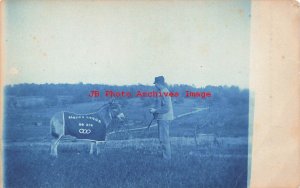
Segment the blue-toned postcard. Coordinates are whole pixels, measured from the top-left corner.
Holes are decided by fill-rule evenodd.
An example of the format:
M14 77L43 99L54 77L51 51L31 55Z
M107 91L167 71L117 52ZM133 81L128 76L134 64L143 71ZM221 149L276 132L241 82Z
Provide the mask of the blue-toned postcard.
M51 188L85 187L89 188L110 187L115 188L168 187L241 188L249 186L249 180L251 160L251 113L249 109L249 82L251 2L247 0L211 1L36 1L12 1L4 1L4 31L3 35L5 55L3 137L3 186L9 188L34 187Z

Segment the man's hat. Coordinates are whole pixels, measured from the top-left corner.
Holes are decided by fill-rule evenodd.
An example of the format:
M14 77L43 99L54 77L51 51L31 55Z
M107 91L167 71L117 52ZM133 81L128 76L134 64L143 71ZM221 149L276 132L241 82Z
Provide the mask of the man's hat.
M165 80L163 76L157 76L159 77L155 77L155 80L153 84L157 84L155 83L161 84L165 84Z

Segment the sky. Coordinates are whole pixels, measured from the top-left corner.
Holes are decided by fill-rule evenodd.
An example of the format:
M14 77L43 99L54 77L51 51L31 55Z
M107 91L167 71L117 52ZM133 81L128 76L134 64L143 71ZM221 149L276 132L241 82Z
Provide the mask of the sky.
M155 76L163 75L169 84L192 84L199 87L209 85L234 85L244 88L248 88L249 77L250 37L250 1L246 0L210 1L206 0L198 1L101 1L94 0L86 1L81 0L73 1L41 1L31 0L23 1L11 0L5 2L5 26L4 30L5 64L5 84L32 83L91 83L116 85L143 84L152 84Z

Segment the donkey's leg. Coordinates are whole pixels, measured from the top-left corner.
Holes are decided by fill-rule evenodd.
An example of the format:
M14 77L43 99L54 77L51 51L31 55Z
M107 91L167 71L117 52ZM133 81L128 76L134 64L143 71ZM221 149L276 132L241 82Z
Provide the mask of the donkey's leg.
M93 147L94 149L95 143L94 141L91 141L90 150L90 155L92 155L94 150Z
M53 145L51 149L52 149L51 154L56 157L58 156L57 148L61 138L63 137L61 136L56 140L54 140Z
M100 142L96 141L96 153L98 156L99 152L99 143Z
M106 141L100 141L96 142L97 156L99 154L101 149L104 150L106 143Z
M54 147L54 146L57 141L57 139L52 139L51 142L50 154L51 156L55 156Z

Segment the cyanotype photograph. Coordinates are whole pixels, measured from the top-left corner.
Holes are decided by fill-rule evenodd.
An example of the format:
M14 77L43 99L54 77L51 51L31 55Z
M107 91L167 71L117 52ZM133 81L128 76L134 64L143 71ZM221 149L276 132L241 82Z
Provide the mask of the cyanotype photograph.
M3 2L4 30L3 34L5 55L4 74L3 158L3 183L6 188L32 187L55 188L82 187L91 188L108 187L117 188L166 187L241 188L248 187L251 161L251 116L249 96L249 82L251 1L246 0L154 1L102 1L98 0L54 1L23 1L12 0Z

